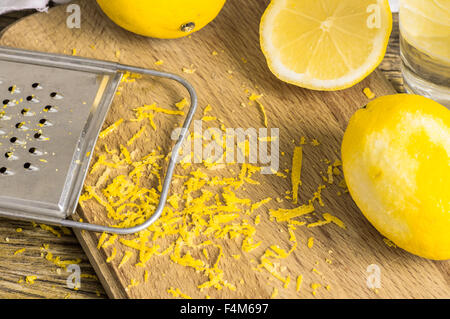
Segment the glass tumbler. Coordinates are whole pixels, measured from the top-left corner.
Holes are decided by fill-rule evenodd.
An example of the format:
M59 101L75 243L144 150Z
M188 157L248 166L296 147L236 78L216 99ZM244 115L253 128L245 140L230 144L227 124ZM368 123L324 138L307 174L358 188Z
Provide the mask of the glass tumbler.
M450 0L400 0L399 16L400 18L400 45L402 64L402 73L406 90L410 93L414 93L428 97L450 108Z

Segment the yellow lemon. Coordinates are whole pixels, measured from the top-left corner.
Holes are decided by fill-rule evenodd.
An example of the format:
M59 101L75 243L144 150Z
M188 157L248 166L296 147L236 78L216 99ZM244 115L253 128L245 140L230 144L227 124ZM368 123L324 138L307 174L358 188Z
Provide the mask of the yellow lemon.
M271 70L278 78L286 82L310 89L321 90L336 90L350 87L364 79L380 64L385 54L392 27L392 16L389 5L388 0L272 0L261 19L260 34L261 46Z
M442 260L450 260L450 111L443 106L427 98L415 95L399 94L379 98L369 103L365 109L358 110L351 119L344 136L342 147L342 159L345 178L350 194L362 212L378 231L400 247L412 253L429 259Z
M201 29L214 19L221 10L226 0L192 0L188 1L178 0L97 0L97 2L106 15L113 21L120 26L134 33L150 37L159 38L178 38L183 37Z

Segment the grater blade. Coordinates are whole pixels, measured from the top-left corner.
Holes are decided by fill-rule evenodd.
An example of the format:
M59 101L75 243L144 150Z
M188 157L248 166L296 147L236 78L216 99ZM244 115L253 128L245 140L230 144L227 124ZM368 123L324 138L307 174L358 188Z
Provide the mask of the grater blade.
M8 48L0 46L0 216L23 219L96 231L106 231L124 233L131 233L147 227L159 218L165 203L179 149L186 135L197 106L196 93L190 84L180 77L167 73L122 65L109 62ZM145 224L129 229L121 229L76 222L64 219L75 211L96 142L105 118L124 71L168 78L177 81L186 87L191 96L191 107L178 140L173 150L160 198L160 204L151 218Z

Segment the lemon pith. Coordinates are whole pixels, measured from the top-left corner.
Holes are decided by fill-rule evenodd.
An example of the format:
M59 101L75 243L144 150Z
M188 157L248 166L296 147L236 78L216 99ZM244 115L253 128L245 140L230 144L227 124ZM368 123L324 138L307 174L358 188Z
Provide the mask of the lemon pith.
M186 36L201 29L214 19L221 10L227 0L192 0L188 1L174 0L169 1L153 0L96 0L100 7L109 18L124 29L140 35L157 38L178 38Z
M367 108L357 111L352 118L345 133L342 148L343 169L349 191L358 207L375 228L401 248L423 257L438 260L450 260L450 188L447 183L450 179L450 111L443 106L426 98L414 95L399 94L379 98L368 104Z
M350 87L359 82L372 72L381 62L384 56L392 27L392 17L387 0L309 0L305 1L287 0L272 0L261 19L260 34L261 47L271 70L277 77L286 82L310 89L323 90L336 90Z

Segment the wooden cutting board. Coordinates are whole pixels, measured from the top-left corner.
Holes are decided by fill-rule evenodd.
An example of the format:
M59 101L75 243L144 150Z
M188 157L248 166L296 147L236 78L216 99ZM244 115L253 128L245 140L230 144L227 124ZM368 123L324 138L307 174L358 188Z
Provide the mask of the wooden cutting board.
M205 126L218 127L223 123L227 128L263 128L263 115L256 103L248 100L252 93L264 95L258 100L265 108L269 127L280 129L280 170L286 177L254 174L260 185L247 185L236 191L237 196L250 198L253 203L270 196L274 199L249 216L241 213L240 220L247 219L256 229L255 242L262 241L258 248L248 253L241 251L242 236L237 239L213 240L223 247L223 255L218 265L224 272L224 279L236 286L236 290L210 288L200 291L197 286L209 280L204 274L171 262L170 254L151 258L144 267L136 267L138 252L119 243L106 248L97 249L99 234L77 231L77 235L110 297L155 298L172 298L167 291L171 287L195 298L269 298L277 288L279 298L415 298L450 297L450 268L448 262L436 262L423 259L386 244L381 236L364 218L348 194L337 185L343 176L335 175L332 185L322 178L327 176L328 161L338 160L341 140L348 120L355 111L369 101L362 91L367 86L378 96L396 93L378 70L352 89L336 92L315 92L283 83L270 73L259 47L258 30L260 18L269 1L251 0L245 1L229 0L219 17L203 30L187 38L175 40L150 39L132 34L117 27L100 12L93 1L77 1L81 8L81 29L66 28L66 6L61 6L26 18L8 28L2 35L0 45L57 53L73 54L173 72L186 77L197 89L200 101L197 119L202 118L204 108L209 104L213 108L208 114L222 121L205 122ZM269 209L297 207L286 197L291 189L290 171L294 146L299 146L302 136L306 141L303 150L302 184L299 190L300 202L307 203L320 184L327 186L322 192L324 207L315 202L316 212L307 218L299 219L311 223L321 219L322 213L330 213L344 221L346 230L332 224L311 228L299 225L294 232L299 246L288 258L275 260L279 264L278 271L285 277L289 275L292 281L288 287L265 270L255 270L265 249L275 244L288 251L292 245L286 224L270 220ZM120 95L116 96L104 128L122 118L126 120L114 132L98 142L93 162L105 153L105 143L109 150L119 149L143 126L142 122L132 122L134 108L155 102L161 107L176 110L173 105L188 94L169 81L154 79L140 79L135 82L123 83ZM173 144L169 136L175 125L181 125L183 117L159 114L155 115L156 132L147 124L146 132L127 147L133 156L140 157L160 147L161 154L167 154ZM94 200L88 200L78 211L79 216L88 222L111 223L104 208ZM185 169L178 167L177 174L184 175L200 166L209 175L236 177L240 166L231 166L225 170L209 171L200 165ZM367 288L368 265L378 265L381 272L381 287L376 290ZM218 250L208 247L209 260L199 251L191 251L194 257L212 265L218 257ZM86 185L95 185L105 167L88 175ZM165 248L176 240L176 235L157 242ZM126 250L133 253L129 262L118 267ZM301 288L297 293L295 281L298 275L304 276ZM147 186L156 187L157 181L153 178L143 181ZM113 248L117 249L117 257L108 263ZM172 192L182 192L179 183L173 185ZM256 215L261 217L261 224L253 225ZM313 236L313 247L308 249L307 242ZM140 284L134 287L128 287L133 279ZM321 284L313 295L313 283ZM145 269L149 274L148 282L144 282ZM196 71L190 73L182 72L183 68ZM132 240L135 235L121 237ZM312 145L313 138L321 144Z

